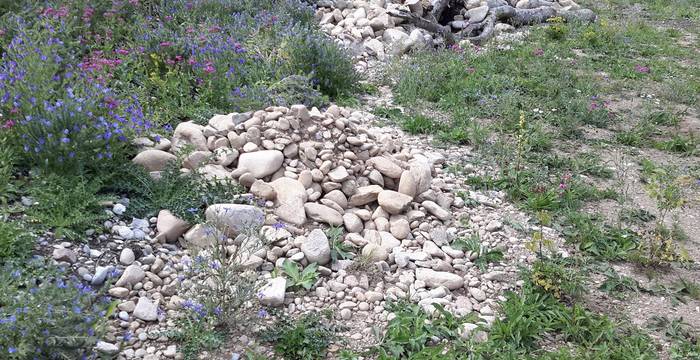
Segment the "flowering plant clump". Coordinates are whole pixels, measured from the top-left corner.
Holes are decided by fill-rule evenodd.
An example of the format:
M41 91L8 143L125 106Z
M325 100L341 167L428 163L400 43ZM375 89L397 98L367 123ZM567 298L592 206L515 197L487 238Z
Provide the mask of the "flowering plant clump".
M13 146L29 160L28 167L40 166L70 174L85 164L98 165L118 158L130 138L149 134L153 124L176 124L185 119L206 120L213 114L265 107L277 99L319 105L328 97L346 96L355 87L357 80L350 58L334 43L322 35L313 23L313 8L301 0L221 1L200 1L178 0L162 2L103 0L58 0L50 2L24 2L22 11L10 12L0 20L0 47L3 51L0 61L0 112L3 116L0 128L12 133ZM297 91L305 96L290 97L288 93Z
M61 170L68 173L85 164L100 160L113 158L115 154L131 136L148 129L151 125L145 118L138 99L134 97L122 97L113 90L91 77L95 67L75 65L75 56L66 49L65 42L58 37L61 30L61 23L54 24L51 19L42 19L31 25L18 17L14 22L20 30L10 41L3 54L0 64L0 109L7 119L5 126L15 134L14 141L31 165Z
M68 277L59 270L51 269L41 260L33 259L22 267L7 263L0 274L0 358L5 359L57 358L74 359L86 358L92 355L92 349L105 329L106 320L111 310L111 301L108 297L72 276Z

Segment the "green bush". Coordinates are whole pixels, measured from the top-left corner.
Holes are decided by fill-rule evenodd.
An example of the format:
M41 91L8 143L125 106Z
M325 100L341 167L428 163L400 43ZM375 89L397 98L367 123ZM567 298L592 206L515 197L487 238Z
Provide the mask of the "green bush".
M23 227L16 223L4 220L0 222L0 265L12 260L22 260L29 256L33 248L34 242L34 237L23 228Z
M439 304L434 304L436 311L434 317L429 316L419 305L403 302L390 303L388 310L396 315L387 325L386 332L380 344L375 350L378 354L380 359L429 359L454 358L454 352L449 357L443 354L453 342L458 343L460 326L468 320L456 317L446 310ZM447 348L444 344L435 344L433 340L436 337L447 342Z
M66 275L38 260L33 260L20 267L7 263L0 274L0 353L2 358L20 360L37 358L74 359L93 356L92 348L104 333L106 321L112 310L110 298L74 277L65 280Z
M111 181L105 189L115 192L127 194L130 198L128 214L139 217L155 216L160 210L165 209L169 210L180 218L193 223L203 218L203 212L208 205L224 202L243 202L248 200L236 197L243 192L243 188L237 183L229 180L209 180L197 172L186 174L180 172L181 165L174 161L161 174L160 179L153 179L148 172L139 166L130 164L125 165L119 176Z
M310 76L314 85L319 87L322 92L333 98L353 93L357 90L359 77L353 68L353 63L349 55L325 35L306 30L300 32L290 39L287 50L290 55L290 62L289 67L294 71Z
M71 239L76 239L86 230L100 221L109 218L99 202L108 198L98 194L102 186L102 179L94 178L90 180L80 177L67 177L51 174L47 174L44 178L35 179L28 193L35 203L27 209L27 213L31 219L42 226L53 230L57 238L64 237Z
M325 359L328 347L333 340L337 337L336 333L342 330L341 327L333 323L331 313L326 313L324 317L316 313L312 313L303 316L295 320L289 317L285 316L281 318L273 325L263 330L261 334L261 340L274 344L275 352L287 360L306 360Z

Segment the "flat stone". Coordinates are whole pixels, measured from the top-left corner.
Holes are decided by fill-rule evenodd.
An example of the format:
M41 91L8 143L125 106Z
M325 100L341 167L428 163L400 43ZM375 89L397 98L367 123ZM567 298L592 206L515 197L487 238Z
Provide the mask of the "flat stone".
M398 179L402 175L403 169L398 165L390 159L386 157L374 157L367 161L368 165L372 166L386 177Z
M342 166L340 166L328 172L328 175L331 180L331 181L339 183L344 181L350 176L346 168Z
M55 248L52 255L54 260L58 261L62 261L71 263L71 264L76 262L77 260L77 256L75 252L73 250L64 248Z
M349 202L349 206L361 206L376 201L378 197L379 193L383 191L382 187L378 185L369 185L367 186L359 187L355 193L350 197Z
M125 287L123 286L131 287L144 279L145 273L143 269L137 264L132 264L126 268L121 276L114 285L120 287Z
M411 203L413 198L411 196L394 191L390 190L384 190L378 194L378 202L381 207L390 214L399 214L403 212Z
M343 219L340 213L332 208L328 206L316 203L304 203L304 209L308 217L316 221L329 224L329 225L338 226L343 225Z
M304 205L308 197L305 187L301 182L287 177L282 177L271 182L270 185L274 190L276 194L276 205L275 214L285 221L292 224L298 225L302 225L306 222L307 218Z
M166 209L159 211L156 223L156 228L158 232L157 238L166 242L171 243L175 242L181 236L190 228L190 224L174 215L172 212Z
M230 236L233 237L247 230L261 226L264 221L264 213L258 208L252 205L234 204L215 204L208 207L205 212L206 220L212 223L216 228Z
M449 221L452 217L450 212L441 207L436 203L432 201L427 200L423 201L421 205L426 208L427 211L439 219L443 221Z
M455 290L460 288L463 286L464 282L463 278L459 275L448 272L440 271L435 271L431 269L423 268L416 268L416 279L425 282L426 286L433 288L444 286L451 290Z
M148 149L137 154L132 160L133 163L139 165L143 167L150 172L157 171L161 171L165 170L168 164L177 160L177 157L174 155L164 151L152 149Z

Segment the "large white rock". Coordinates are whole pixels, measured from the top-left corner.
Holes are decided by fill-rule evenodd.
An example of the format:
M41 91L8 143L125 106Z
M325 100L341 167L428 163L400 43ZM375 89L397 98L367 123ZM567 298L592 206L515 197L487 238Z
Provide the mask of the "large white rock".
M379 193L384 190L381 186L377 185L370 185L357 188L356 192L350 197L349 202L350 206L362 206L377 200Z
M390 214L394 215L399 214L405 210L411 203L413 198L411 196L394 191L390 190L385 190L380 192L378 196L378 202L381 207Z
M393 161L386 157L381 157L377 156L379 157L374 157L368 160L367 164L372 166L381 173L385 176L390 178L397 179L402 175L403 169Z
M146 297L140 297L133 312L133 316L139 319L146 321L153 321L157 320L158 316L158 302L153 302Z
M329 225L338 226L343 225L343 219L340 213L332 208L328 206L316 203L304 203L304 209L308 217L316 221L329 224Z
M448 272L440 271L435 271L431 269L423 268L416 268L416 279L425 282L426 285L431 288L436 288L442 286L446 287L451 290L455 290L460 288L463 286L464 282L463 278L459 275Z
M283 165L284 156L282 152L277 150L265 150L253 152L244 153L239 156L238 164L237 168L239 171L243 169L252 174L255 178L259 179L272 174L276 172Z
M325 233L319 229L313 229L302 243L301 250L309 262L312 263L316 262L320 265L324 265L331 261L331 254L329 241Z
M284 304L285 295L286 289L286 279L283 277L277 277L268 279L267 283L261 288L259 292L259 296L261 304L268 306L280 306Z
M283 177L273 181L269 184L274 190L276 194L276 207L275 214L285 221L295 225L303 225L306 221L306 213L304 207L304 203L306 202L308 195L304 186L298 181L287 177Z
M426 200L428 201L423 201L421 205L425 207L427 211L442 221L446 221L451 219L451 213L434 202Z
M232 204L215 204L208 207L205 212L206 220L210 222L218 229L224 232L229 236L233 237L243 232L248 229L254 228L262 225L264 221L264 213L258 208L252 205Z
M133 286L137 283L144 279L145 273L143 269L137 264L132 264L126 268L121 276L114 285L120 287L129 287Z
M192 145L195 150L205 151L209 151L206 139L203 133L203 127L191 122L181 122L176 126L173 137L171 147L174 152L177 152L187 145Z
M152 149L148 149L137 154L132 160L133 163L141 166L145 168L148 172L157 171L163 171L167 167L168 163L176 161L177 157L174 155L164 151Z
M177 217L168 210L161 210L158 214L156 225L156 228L158 232L157 239L170 243L174 242L188 230L190 226L187 222Z

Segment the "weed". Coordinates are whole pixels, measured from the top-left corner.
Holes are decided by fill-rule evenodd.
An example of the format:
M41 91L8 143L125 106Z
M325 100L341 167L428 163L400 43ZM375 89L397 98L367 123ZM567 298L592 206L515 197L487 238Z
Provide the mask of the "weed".
M625 292L639 292L639 286L638 282L634 279L626 276L620 275L611 268L603 274L607 279L600 285L599 289L614 296L619 298L623 298Z
M204 322L188 316L180 318L177 322L178 326L176 330L169 331L165 335L181 344L181 349L185 359L189 360L196 359L199 354L204 350L213 350L218 348L225 343L225 334L212 328Z
M685 136L678 134L674 134L671 139L665 141L655 142L654 147L660 150L668 151L672 152L679 153L689 156L694 155L697 151L698 144L698 140L693 136Z
M683 206L685 202L682 189L673 169L660 167L651 167L651 165L647 165L647 169L643 170L648 177L645 189L650 197L655 201L657 212L657 218L656 227L652 233L648 236L647 249L647 253L648 261L652 262L663 261L683 261L687 260L687 255L681 252L679 256L677 247L678 239L673 238L674 233L666 228L665 222L666 218L669 213Z
M325 359L328 347L337 336L336 333L343 329L332 322L332 313L325 313L323 317L317 313L311 313L303 316L295 320L286 316L286 315L281 318L273 325L263 330L261 334L262 340L273 344L276 352L285 359L292 360L306 360Z
M74 277L67 278L61 270L53 267L42 259L33 259L19 264L6 263L0 274L0 349L5 359L51 358L74 359L91 356L96 342L104 335L108 320L116 306L105 293L108 286L96 290Z
M283 273L287 276L287 288L302 288L309 290L316 282L318 275L317 268L319 264L313 263L302 270L299 269L300 265L288 259L283 262L282 269Z
M255 317L251 316L248 305L255 297L258 281L255 271L251 267L251 257L268 243L262 234L260 226L264 222L261 218L241 229L236 229L237 235L231 242L226 235L231 233L226 225L215 223L205 224L206 244L202 244L200 248L195 248L196 254L193 259L187 258L183 259L183 264L190 278L198 277L205 280L195 283L187 294L181 295L186 299L182 304L185 314L187 326L192 328L203 327L208 331L215 329L231 329L251 323Z
M489 264L498 262L502 260L504 255L502 251L497 249L492 250L482 246L479 234L475 233L466 239L463 238L455 239L451 245L452 247L456 249L470 252L477 256L473 263L483 272Z
M610 226L605 224L601 224L597 217L575 212L566 213L564 233L568 241L577 245L579 249L595 257L610 260L619 260L627 258L638 247L641 240L640 236L632 230Z
M571 267L571 263L569 260L557 257L545 258L540 259L533 264L532 269L526 272L532 284L545 293L550 294L557 299L577 299L584 293L583 278L582 273Z
M438 359L437 355L441 354L449 342L458 340L461 325L468 319L460 319L448 312L439 304L433 304L436 310L435 315L431 318L419 305L402 302L395 302L388 305L388 310L394 314L394 318L389 321L379 346L375 350L378 354L378 359ZM434 338L445 340L447 344L436 344Z
M339 260L348 259L352 259L355 255L353 250L357 250L352 246L343 241L342 237L344 228L340 227L333 226L326 230L326 234L329 239L330 246L331 250L331 258L333 262L337 262Z
M167 209L180 218L194 224L203 218L203 211L209 205L217 203L225 203L246 202L246 199L236 197L243 192L243 188L236 182L220 179L210 181L197 171L184 175L180 172L181 165L174 161L162 172L159 179L154 179L143 169L139 166L128 164L119 181L108 186L109 190L128 194L131 201L127 210L130 215L141 217L155 216L162 209Z
M4 221L0 221L0 265L2 265L8 261L20 260L20 261L28 257L33 249L34 245L35 237L30 234L23 226L17 223L3 220Z
M102 186L101 180L97 178L90 180L79 177L67 177L50 174L42 179L37 179L29 189L29 194L35 202L27 211L32 220L54 231L56 237L65 237L75 240L87 229L100 221L109 218L100 205L100 201L108 199L98 193Z

